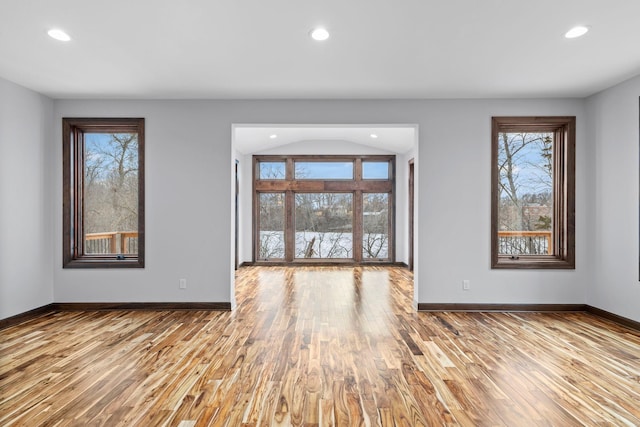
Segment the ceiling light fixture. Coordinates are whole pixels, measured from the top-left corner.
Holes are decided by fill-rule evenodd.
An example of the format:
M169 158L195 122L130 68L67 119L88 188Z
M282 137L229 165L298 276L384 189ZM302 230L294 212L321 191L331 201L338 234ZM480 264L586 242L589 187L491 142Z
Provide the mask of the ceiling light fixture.
M370 134L370 137L373 139L377 139L378 137L378 135L376 134L372 134L374 133Z
M589 31L589 27L585 26L577 26L570 29L570 30L565 33L565 38L571 39L580 37L584 35Z
M66 42L71 40L71 38L68 34L63 31L59 29L50 29L47 34L51 37L57 40Z
M329 37L329 32L324 28L319 27L314 29L310 32L310 36L315 40L318 41L323 41L328 39Z
M272 134L268 137L271 139L275 139L277 138L277 134Z

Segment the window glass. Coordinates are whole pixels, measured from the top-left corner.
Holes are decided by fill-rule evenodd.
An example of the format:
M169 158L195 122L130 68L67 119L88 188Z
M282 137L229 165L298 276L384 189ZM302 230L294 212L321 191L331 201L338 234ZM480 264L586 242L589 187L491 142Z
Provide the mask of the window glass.
M144 118L62 118L63 160L63 268L144 268Z
M295 258L353 258L353 242L352 238L353 224L353 193L300 193L295 195Z
M374 263L383 260L393 262L395 255L393 225L395 155L254 155L253 200L254 212L252 216L253 234L252 260L258 262L296 263L313 262L324 259L337 263L349 261Z
M286 162L270 162L259 162L259 179L267 180L272 179L285 179L286 173Z
M362 163L362 173L363 179L389 179L389 162L374 162L366 161Z
M326 162L313 162L295 161L295 179L324 179L328 180L353 179L353 162L340 162L336 161Z
M285 240L284 236L285 224L285 197L284 193L260 193L259 198L259 248L258 256L260 260L273 259L280 259L284 258L285 252Z
M492 117L492 150L491 267L510 269L575 269L575 117L549 116L545 117Z
M136 133L84 133L84 140L84 224L85 254L138 254L138 137Z
M389 195L386 193L363 193L363 231L362 242L363 258L376 259L384 259L388 258L389 228L389 219L388 215L389 207Z
M551 239L553 227L553 197L553 141L554 133L500 132L498 136L499 199L498 208L498 236L499 246L498 250L500 255L529 255L554 254Z

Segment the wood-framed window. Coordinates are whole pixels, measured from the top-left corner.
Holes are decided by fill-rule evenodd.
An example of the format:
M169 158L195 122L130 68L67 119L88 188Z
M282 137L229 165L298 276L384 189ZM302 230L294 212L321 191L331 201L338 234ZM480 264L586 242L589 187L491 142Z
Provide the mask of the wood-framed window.
M492 180L491 267L495 269L521 269L526 268L549 269L575 269L575 155L576 117L555 117L492 117Z
M253 156L254 213L253 217L254 247L254 262L357 262L393 262L395 258L394 241L395 179L395 156L388 155L314 156L265 156Z
M63 268L144 268L144 139L144 118L62 118L63 162Z

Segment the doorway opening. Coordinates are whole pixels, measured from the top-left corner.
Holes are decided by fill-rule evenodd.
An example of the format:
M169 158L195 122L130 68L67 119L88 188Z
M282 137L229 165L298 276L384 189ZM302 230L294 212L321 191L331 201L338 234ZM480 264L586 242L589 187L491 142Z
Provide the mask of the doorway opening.
M233 250L237 252L237 265L299 265L306 264L375 265L392 264L416 267L409 212L417 214L410 205L409 176L415 165L408 162L417 156L417 124L365 125L233 124L232 129L232 157L239 181L236 223L237 237ZM346 235L351 235L350 244L343 242ZM268 237L274 241L267 245L263 241Z

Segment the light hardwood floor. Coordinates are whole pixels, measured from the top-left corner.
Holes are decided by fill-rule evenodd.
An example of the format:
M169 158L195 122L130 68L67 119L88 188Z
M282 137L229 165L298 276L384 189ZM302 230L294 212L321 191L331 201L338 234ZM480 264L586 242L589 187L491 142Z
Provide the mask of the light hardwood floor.
M640 334L586 313L416 313L411 307L412 275L403 268L281 267L247 267L237 271L237 309L232 312L183 311L121 311L52 313L0 331L0 426L130 425L135 426L345 425L417 426L421 425L508 426L640 425Z

